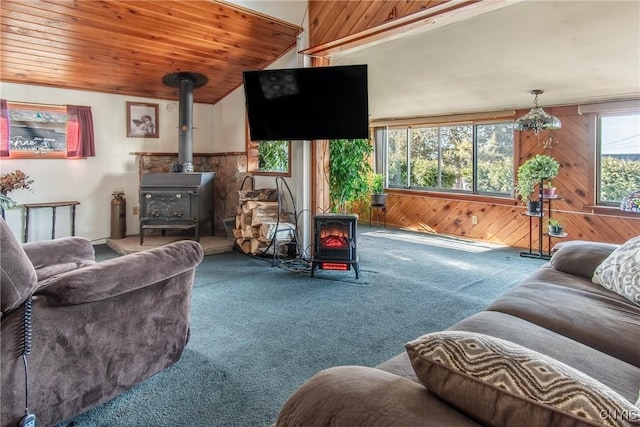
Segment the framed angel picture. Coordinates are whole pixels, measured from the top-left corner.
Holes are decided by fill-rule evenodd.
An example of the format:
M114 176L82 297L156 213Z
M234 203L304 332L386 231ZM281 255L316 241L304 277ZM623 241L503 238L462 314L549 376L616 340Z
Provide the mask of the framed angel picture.
M158 116L159 114L159 104L146 103L126 102L127 137L152 138L159 138Z

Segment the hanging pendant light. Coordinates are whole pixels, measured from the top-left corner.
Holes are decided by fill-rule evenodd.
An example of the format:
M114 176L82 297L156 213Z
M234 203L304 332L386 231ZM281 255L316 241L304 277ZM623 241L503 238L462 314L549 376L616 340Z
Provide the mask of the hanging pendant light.
M544 92L543 90L532 90L531 94L535 95L534 106L528 113L515 120L514 125L514 130L532 130L537 135L542 130L561 129L561 123L558 118L545 112L541 107L538 107L538 96Z

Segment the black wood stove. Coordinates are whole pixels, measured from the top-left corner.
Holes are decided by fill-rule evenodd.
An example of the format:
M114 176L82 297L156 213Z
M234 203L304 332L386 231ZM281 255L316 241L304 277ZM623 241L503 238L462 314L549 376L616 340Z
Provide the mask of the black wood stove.
M199 240L200 232L204 226L210 226L211 234L214 235L214 194L213 181L215 172L194 172L193 159L193 90L208 83L207 77L199 73L183 72L166 74L162 79L165 85L179 89L179 130L178 161L172 165L173 172L142 174L139 194L140 202L140 245L143 245L144 231L151 229L160 229L163 234L168 230L194 230L196 240Z
M357 219L357 215L314 215L314 241L315 247L314 256L312 260L311 276L313 277L316 268L327 270L350 270L353 265L357 280L359 277L359 264L356 251Z
M182 173L151 173L142 175L140 189L140 245L143 244L145 230L155 229L166 230L183 230L194 229L195 241L199 241L200 231L209 225L212 236L214 234L213 181L215 173L211 172L184 172Z

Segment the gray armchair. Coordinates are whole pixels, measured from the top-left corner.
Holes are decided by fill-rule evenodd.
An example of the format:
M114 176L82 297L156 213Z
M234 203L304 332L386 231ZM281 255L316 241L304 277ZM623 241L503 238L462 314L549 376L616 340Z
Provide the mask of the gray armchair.
M24 302L32 294L32 350L28 358L29 410L37 415L38 426L52 425L84 412L107 401L178 361L188 340L192 285L195 271L203 257L203 250L199 243L192 241L180 241L165 246L96 263L93 246L86 238L73 237L23 244L18 243L6 223L0 217L0 249L1 277L0 286L1 324L1 402L0 427L16 426L25 413L25 373L22 358Z

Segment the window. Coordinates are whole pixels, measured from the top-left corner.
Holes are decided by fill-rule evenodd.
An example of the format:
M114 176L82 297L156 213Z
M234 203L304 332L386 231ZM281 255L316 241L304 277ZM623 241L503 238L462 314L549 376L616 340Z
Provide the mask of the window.
M619 205L625 195L640 188L640 112L615 113L598 115L598 143L599 151L597 192L598 196L597 203L605 205Z
M389 128L387 133L376 130L374 134L377 139L387 137L386 153L388 185L392 187L466 192L476 194L511 195L513 186L513 124L509 122L482 124L455 124L443 126L436 126ZM376 140L376 147L381 146L380 142Z
M91 107L72 105L62 106L9 102L0 98L0 158L27 158L31 159L40 158L79 159L95 156L95 140Z
M290 141L284 140L274 140L276 141L248 142L248 148L249 170L255 174L264 175L277 175L290 176L290 162L291 152Z
M55 106L19 103L7 103L9 122L9 138L8 145L10 158L38 158L43 157L52 158L65 158L67 154L67 110L65 106Z

